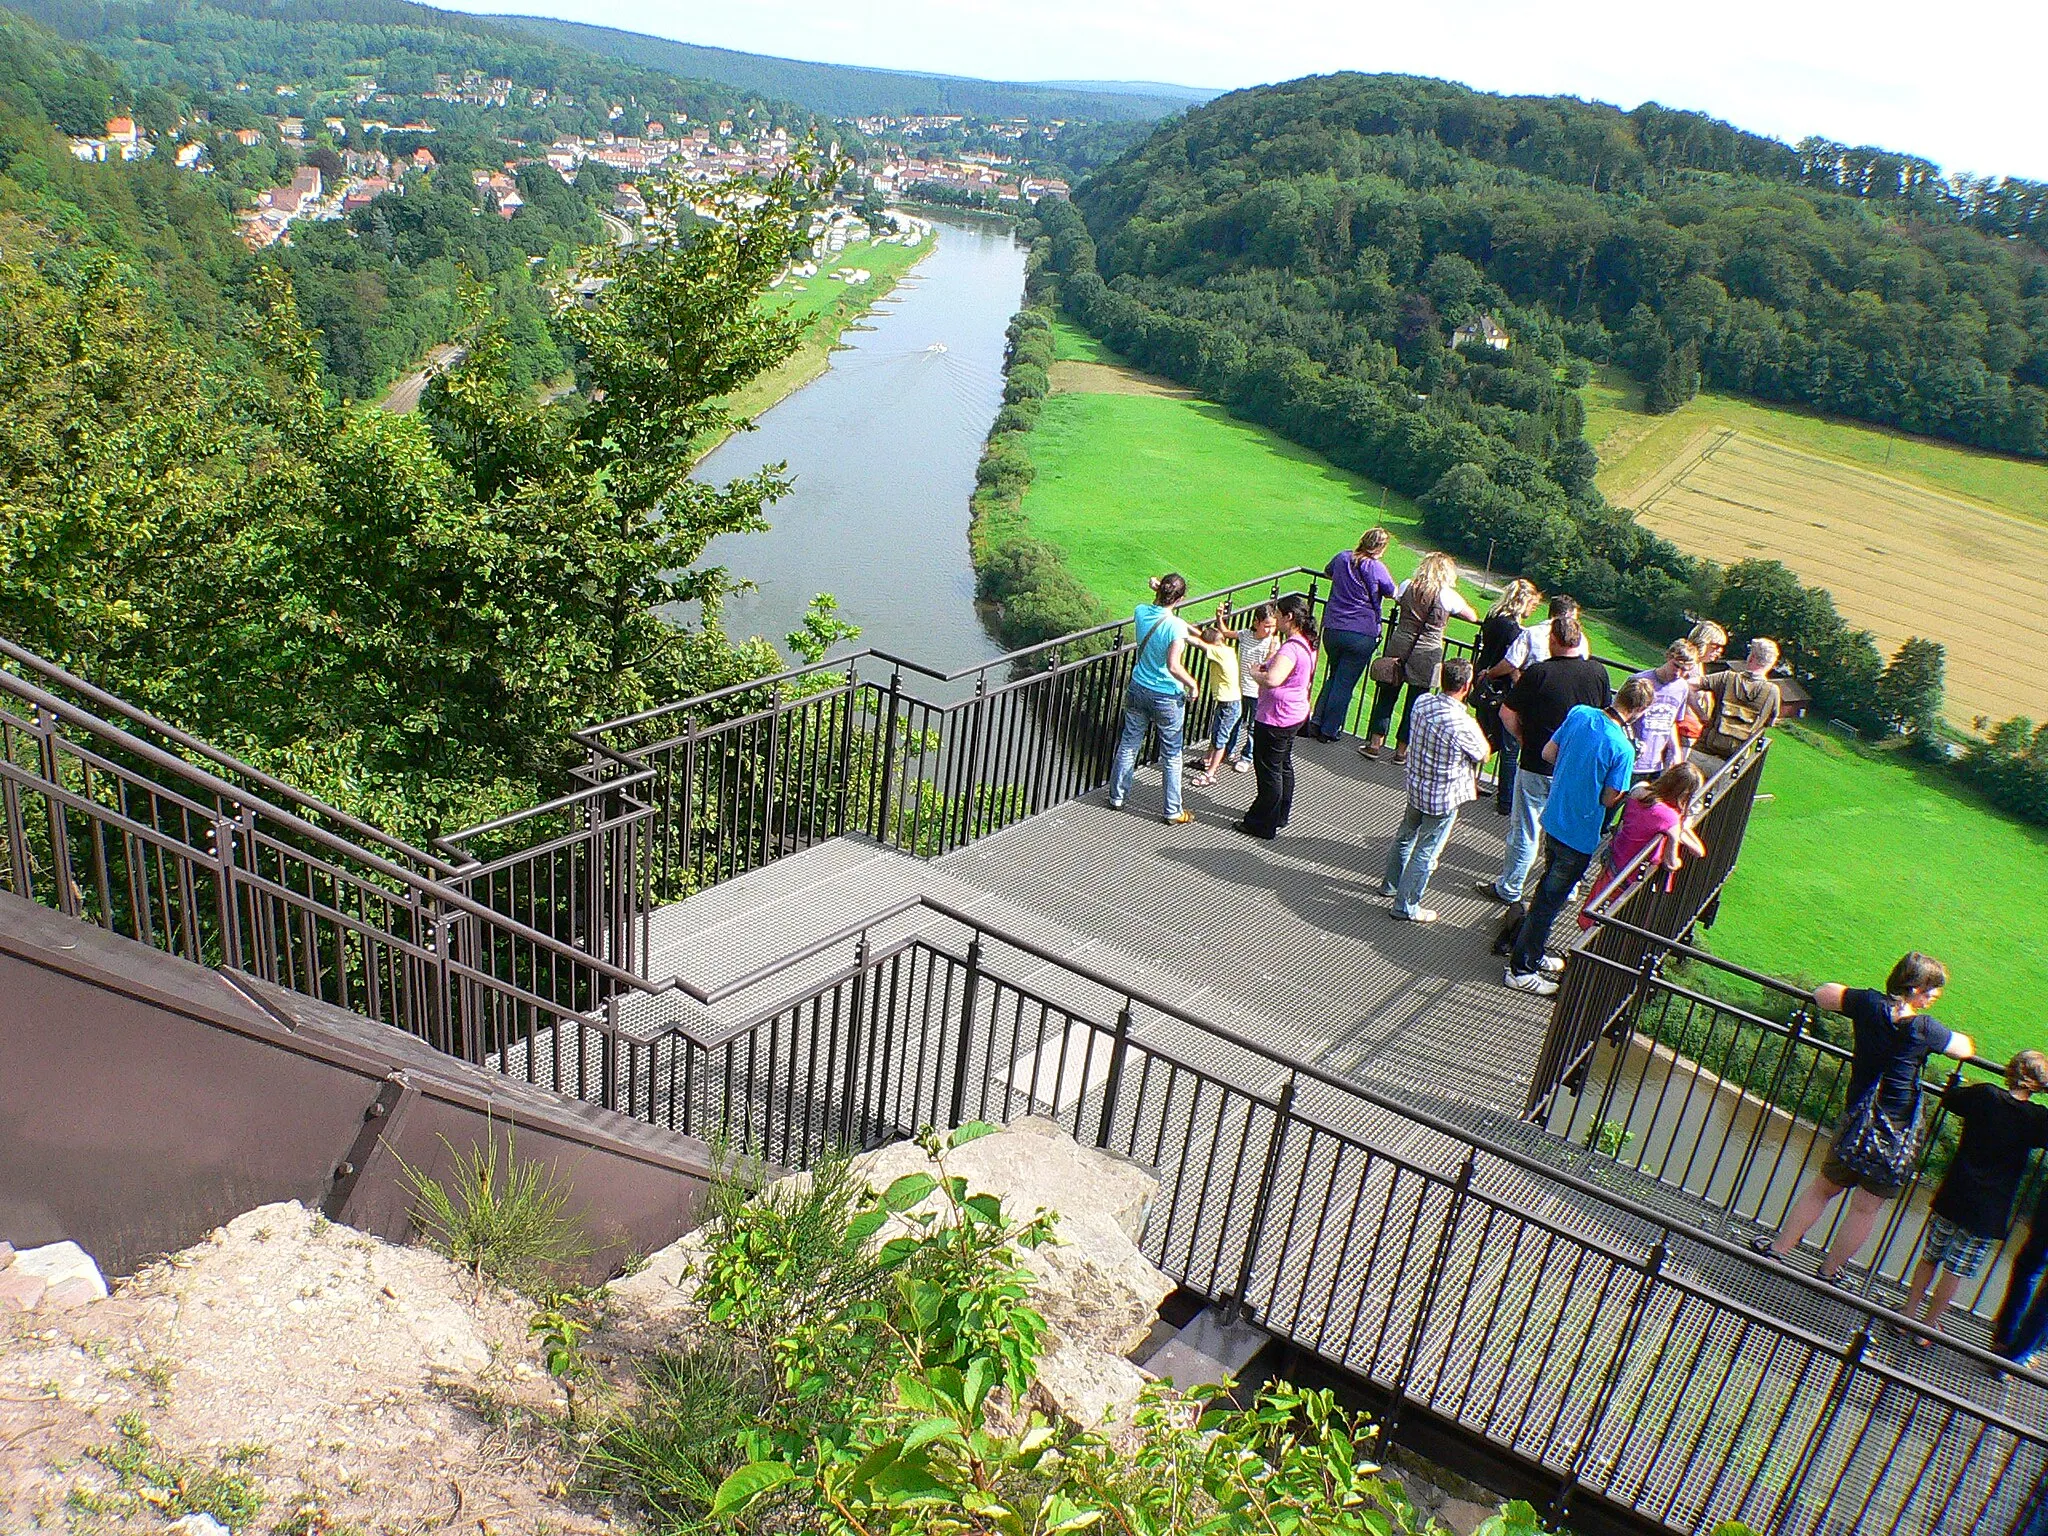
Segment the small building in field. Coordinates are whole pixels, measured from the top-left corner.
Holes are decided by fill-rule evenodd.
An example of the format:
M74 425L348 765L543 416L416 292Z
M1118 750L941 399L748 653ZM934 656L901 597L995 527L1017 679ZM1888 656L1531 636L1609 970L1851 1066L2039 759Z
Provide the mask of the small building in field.
M1498 351L1505 351L1511 344L1511 335L1489 314L1484 314L1461 325L1453 331L1451 346L1455 350L1469 346L1482 346Z

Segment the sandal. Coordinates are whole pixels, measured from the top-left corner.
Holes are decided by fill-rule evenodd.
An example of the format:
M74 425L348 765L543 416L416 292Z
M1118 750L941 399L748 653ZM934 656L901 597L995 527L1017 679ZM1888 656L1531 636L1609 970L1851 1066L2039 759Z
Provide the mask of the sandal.
M1216 775L1206 771L1190 774L1186 780L1191 786L1202 787L1212 787L1216 782Z

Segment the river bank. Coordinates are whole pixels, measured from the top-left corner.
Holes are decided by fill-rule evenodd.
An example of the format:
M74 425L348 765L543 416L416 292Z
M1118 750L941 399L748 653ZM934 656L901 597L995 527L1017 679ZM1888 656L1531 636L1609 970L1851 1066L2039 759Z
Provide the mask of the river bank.
M859 241L819 261L816 276L789 278L765 300L792 313L807 325L797 349L779 366L754 378L726 402L741 416L754 419L823 375L847 328L860 322L933 252L938 237L935 225L912 246L901 241ZM829 275L847 268L865 269L870 275L866 281L850 285ZM699 456L708 456L731 435L725 432L705 441Z
M698 478L722 482L776 463L787 464L794 488L769 511L769 530L716 539L705 557L753 587L732 597L723 614L728 631L783 642L817 593L832 593L842 618L862 628L861 641L940 667L967 666L1000 653L976 611L966 527L978 453L1001 401L1005 328L1023 290L1024 252L1007 228L939 218L936 237L919 248L917 265L825 354L812 381L759 414L755 430L734 435L699 461Z

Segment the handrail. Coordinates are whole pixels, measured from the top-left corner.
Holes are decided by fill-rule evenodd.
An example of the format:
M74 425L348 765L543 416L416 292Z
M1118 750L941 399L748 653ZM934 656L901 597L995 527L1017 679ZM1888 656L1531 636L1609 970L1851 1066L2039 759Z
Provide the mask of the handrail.
M318 799L127 702L0 635L0 657L57 684L103 709L133 722L212 763L249 779L267 792L329 818L353 834L445 872L454 870L446 861ZM166 753L169 761L184 767L193 767ZM237 800L249 799L245 791L235 790ZM80 711L84 719L94 718Z

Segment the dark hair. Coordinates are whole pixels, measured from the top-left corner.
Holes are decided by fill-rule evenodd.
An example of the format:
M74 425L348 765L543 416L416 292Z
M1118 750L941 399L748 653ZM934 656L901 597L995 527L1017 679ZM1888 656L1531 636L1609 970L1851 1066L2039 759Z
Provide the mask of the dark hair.
M1312 649L1316 647L1318 640L1318 631L1309 599L1300 594L1287 594L1276 601L1275 607L1278 614L1286 618L1303 637Z
M1548 614L1554 620L1563 617L1576 615L1580 605L1575 598L1567 594L1558 593L1551 596L1548 603Z
M1187 586L1185 578L1176 571L1157 578L1151 582L1156 601L1161 606L1171 606L1179 602L1186 594Z
M1553 654L1567 655L1576 650L1583 640L1583 630L1577 618L1574 604L1574 609L1553 617L1550 624Z
M1440 683L1441 691L1446 694L1455 694L1469 686L1472 676L1472 663L1464 658L1446 659L1441 666Z
M1911 992L1946 987L1949 975L1942 963L1927 954L1915 951L1907 953L1893 966L1886 985L1887 994L1894 998L1902 998Z

